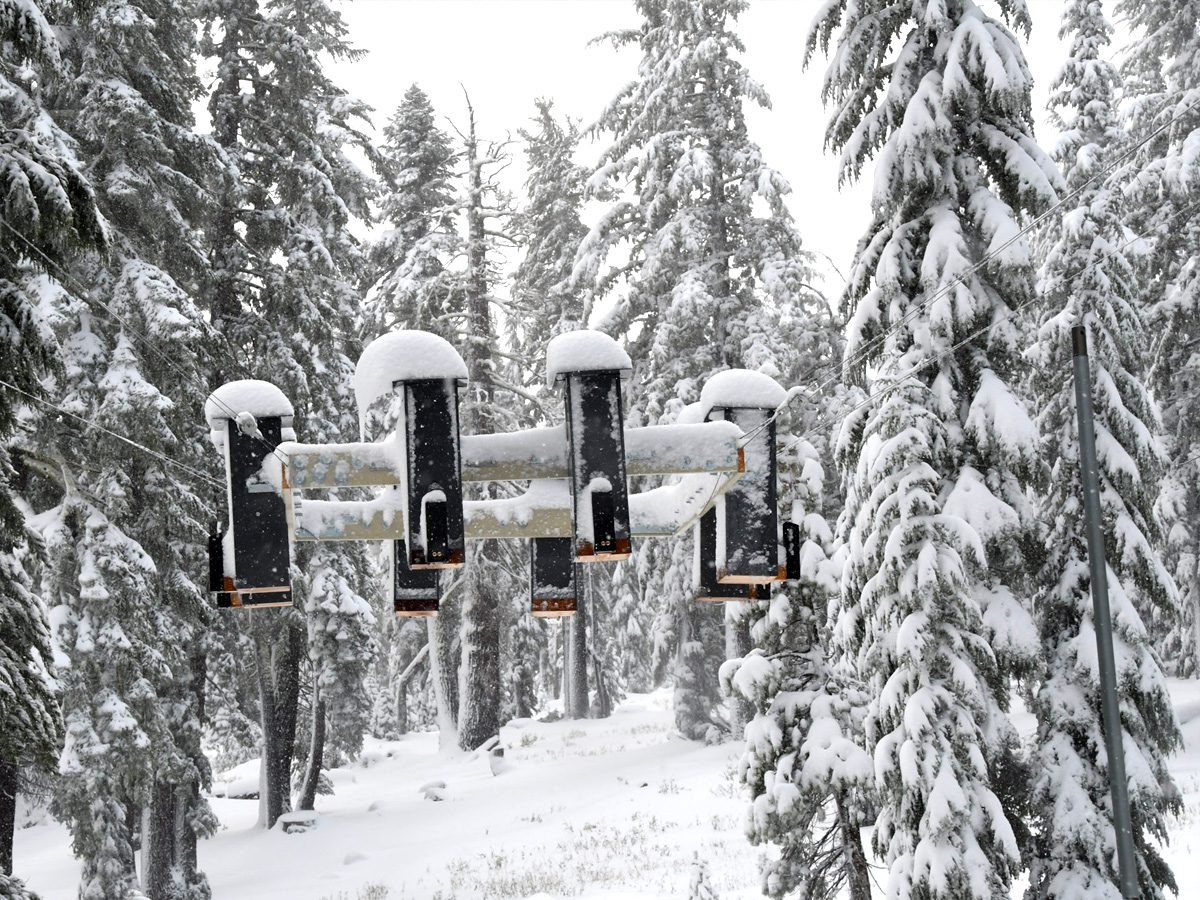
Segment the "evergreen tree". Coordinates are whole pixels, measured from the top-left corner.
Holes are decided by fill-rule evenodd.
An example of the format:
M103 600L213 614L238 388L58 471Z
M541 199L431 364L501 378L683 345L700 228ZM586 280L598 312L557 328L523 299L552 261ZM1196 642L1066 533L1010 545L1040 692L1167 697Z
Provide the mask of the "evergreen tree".
M1128 167L1126 191L1132 202L1126 207L1129 224L1138 234L1149 236L1149 251L1141 258L1140 290L1151 335L1151 384L1162 409L1171 467L1163 481L1161 508L1168 525L1169 559L1179 588L1181 617L1164 646L1165 662L1177 674L1200 676L1200 499L1200 358L1195 349L1200 339L1200 223L1195 206L1200 203L1195 146L1200 135L1200 6L1195 0L1168 4L1139 0L1120 0L1117 6L1137 35L1124 65L1126 126L1134 136L1154 135Z
M330 544L320 544L309 561L305 607L309 658L313 667L312 732L307 773L302 787L299 809L312 809L324 757L327 731L334 751L355 758L361 749L370 709L365 682L374 654L375 615L367 600L361 596L340 569L351 559L348 553L330 553ZM367 568L364 561L356 567L361 572Z
M154 749L168 745L169 714L156 689L165 662L159 644L165 617L152 601L156 568L147 554L86 500L70 492L46 538L54 565L46 581L47 596L55 608L56 642L68 660L61 672L66 739L60 760L53 809L71 831L73 852L82 862L80 900L115 900L128 895L137 883L132 827L151 793L153 770L150 756Z
M209 232L211 274L204 284L205 303L233 361L279 385L297 406L296 431L304 441L350 440L357 431L351 389L356 336L362 332L358 286L364 278L365 252L349 228L352 217L369 222L373 182L347 154L353 146L374 160L374 152L356 123L366 121L368 109L329 80L322 59L355 59L361 54L347 43L345 22L326 0L281 0L260 7L256 0L198 0L198 11L204 25L203 52L216 58L217 84L210 101L214 137L225 153L219 208ZM290 781L305 640L298 614L292 610L259 610L252 621L265 761L264 824L271 826L290 805ZM359 597L367 591L362 555L336 545L327 551ZM310 571L311 548L300 547L294 560L301 573Z
M20 883L10 876L19 766L50 767L62 739L59 703L54 680L45 610L27 571L28 547L25 525L17 500L10 444L24 397L17 391L41 395L40 377L55 363L51 341L39 321L40 291L47 283L36 274L48 266L51 277L79 249L103 244L104 235L91 189L82 173L69 139L45 112L39 99L42 82L61 73L59 45L38 4L24 0L0 0L0 267L0 376L6 383L0 390L0 885L20 896Z
M140 0L107 0L83 6L69 24L73 38L65 55L70 76L53 85L53 101L72 110L68 125L97 189L98 203L112 229L110 253L81 255L71 267L70 287L81 295L60 305L53 323L68 365L56 389L73 408L117 433L132 433L153 450L197 470L204 465L193 398L206 365L207 325L186 291L196 289L206 260L199 230L212 204L204 185L219 168L218 150L209 139L195 135L192 106L203 90L195 68L195 25L190 5ZM159 649L165 662L154 685L171 723L147 754L154 780L142 839L149 850L141 886L157 896L208 897L207 883L196 867L196 841L215 824L200 791L208 782L208 762L200 747L207 623L203 588L196 575L204 570L204 487L194 478L141 453L131 460L105 446L100 452L60 433L62 459L76 474L78 489L94 497L106 516L154 560L154 597L162 613Z
M635 45L641 53L637 78L617 94L598 119L593 131L613 134L589 185L592 197L607 201L599 220L580 245L573 277L595 298L608 296L615 301L603 329L625 338L635 365L631 420L646 423L673 422L678 410L670 400L695 401L704 378L725 367L754 367L778 376L786 367L771 360L770 350L784 345L768 326L809 303L810 264L783 201L790 185L766 164L747 130L745 105L769 106L768 94L750 76L737 57L745 50L733 27L746 6L744 0L640 0L635 4L643 20L640 27L607 35L617 47ZM692 608L689 556L667 566L677 575L662 582L663 595L646 594L681 621L658 631L660 647L672 653L680 703L677 723L685 734L706 732L710 705L719 694L715 676L718 660L724 656L719 634L705 621L714 611Z
M580 138L578 124L568 118L560 122L555 116L551 100L538 100L534 128L518 132L525 143L527 166L525 207L515 224L524 255L513 276L512 300L516 313L509 321L520 329L512 341L527 370L522 386L537 393L545 381L544 364L546 344L557 334L586 327L584 308L571 289L571 277L576 251L588 231L581 218L587 172L574 161ZM553 406L551 418L561 422L560 405L552 401L546 405Z
M764 894L773 897L795 896L808 900L832 900L846 891L851 900L871 900L869 869L859 833L865 799L873 792L872 762L859 744L868 697L844 664L839 664L828 611L835 611L839 564L833 558L833 534L822 512L825 496L824 472L817 449L805 439L792 437L780 455L781 494L801 532L801 579L766 601L753 602L751 615L754 650L747 656L727 662L720 674L727 693L737 692L753 704L754 718L746 727L746 749L740 764L740 775L753 797L746 831L752 843L774 843L780 847L779 857L768 862L763 873Z
M873 840L889 869L887 892L892 898L1006 897L1021 857L1019 796L1006 790L1017 741L1005 711L1011 674L1031 668L1039 650L1027 603L1026 560L1033 519L1025 493L1037 460L1036 430L1008 383L1018 359L1020 330L1010 311L1034 292L1028 246L1013 240L1019 216L1053 200L1060 176L1033 141L1029 74L1018 38L1008 25L1028 30L1028 11L1021 0L998 3L1006 22L992 18L969 0L853 3L837 0L823 7L807 40L807 52L832 49L823 94L833 108L826 142L841 153L843 177L856 178L869 158L876 154L872 221L860 244L844 300L849 314L847 360L851 373L872 373L874 401L845 421L837 450L848 493L843 535L848 552L838 629L872 698L866 723L881 805ZM988 250L996 251L985 267L976 265Z
M379 155L384 188L379 202L381 219L392 227L371 247L369 264L373 282L370 331L371 337L398 328L422 329L447 337L457 328L450 308L456 277L449 264L461 253L461 239L456 228L454 169L457 158L450 136L437 126L433 106L418 85L412 84L384 129L384 143Z
M1074 195L1044 265L1042 289L1048 309L1030 357L1042 413L1039 422L1052 468L1041 512L1046 559L1039 574L1036 601L1046 669L1032 706L1039 722L1033 762L1033 805L1038 826L1029 898L1120 897L1109 783L1104 757L1104 731L1089 579L1069 330L1077 323L1087 327L1093 381L1102 509L1121 703L1123 742L1132 760L1129 783L1141 897L1162 897L1164 886L1177 891L1175 880L1157 848L1167 838L1167 815L1180 809L1179 794L1167 770L1166 757L1181 743L1165 681L1137 608L1151 606L1173 613L1177 591L1156 549L1159 543L1153 508L1164 460L1158 412L1143 380L1148 339L1141 308L1139 280L1123 249L1129 242L1123 199L1115 187L1093 179L1126 144L1115 108L1120 76L1102 56L1113 31L1098 0L1072 0L1065 9L1060 36L1072 40L1071 56L1054 82L1051 104L1062 132L1056 155Z

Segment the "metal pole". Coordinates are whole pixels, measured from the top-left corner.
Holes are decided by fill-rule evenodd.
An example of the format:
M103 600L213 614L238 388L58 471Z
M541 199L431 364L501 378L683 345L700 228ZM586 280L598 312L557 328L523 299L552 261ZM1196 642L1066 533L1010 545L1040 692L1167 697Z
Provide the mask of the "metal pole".
M1087 540L1099 668L1103 720L1117 852L1119 884L1123 898L1136 898L1140 896L1131 822L1117 686L1100 505L1099 484L1086 332L1082 324L1072 327L1074 375L1078 420L1081 477L1083 489Z

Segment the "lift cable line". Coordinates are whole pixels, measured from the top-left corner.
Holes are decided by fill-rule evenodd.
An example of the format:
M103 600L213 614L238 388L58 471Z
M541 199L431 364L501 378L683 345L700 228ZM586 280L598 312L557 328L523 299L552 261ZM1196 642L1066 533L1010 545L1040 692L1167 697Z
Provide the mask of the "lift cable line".
M119 433L91 421L47 400L0 379L0 385L46 407L84 423L89 428L96 429L164 462L180 469L216 488L223 490L225 485L215 479L181 462L143 445Z
M943 297L957 285L965 285L964 279L973 275L1030 232L1095 181L1110 174L1148 143L1193 109L1200 106L1200 98L1180 110L1129 147L1106 167L1098 171L1029 222L999 246L987 253L963 273L955 276L936 289L930 296L907 312L887 330L869 341L840 363L837 368L851 367L861 362L868 353L879 346L933 303ZM809 368L799 378L800 383L833 363L823 363ZM810 391L810 397L840 378L840 373L835 373ZM788 404L802 388L798 386L789 390Z
M163 362L180 374L185 380L199 385L206 394L205 401L211 400L235 419L238 411L228 408L220 399L215 397L201 384L151 341L151 339L134 327L102 299L93 295L60 264L47 255L16 229L5 218L0 218L0 223L44 260L46 264L56 270L64 283L73 286L81 298L87 298L99 304L118 324L141 342L145 348L151 351ZM266 445L266 441L259 437L255 438ZM284 458L276 453L281 462L285 462Z
M960 349L968 343L985 334L994 326L1010 319L1021 310L1044 299L1040 294L1035 293L1033 297L1014 307L1010 307L1007 314L992 321L987 325L970 334L949 348L927 357L902 374L888 379L888 381L902 381L929 365ZM789 389L787 397L767 420L742 438L743 444L749 441L764 427L773 422L804 388L798 385ZM882 396L901 385L892 385L866 399L849 410L846 416ZM1077 270L1064 276L1062 280L1071 280L1098 264L1093 262L1086 264ZM1134 236L1119 246L1117 250L1123 250L1146 238L1145 233ZM837 380L835 376L821 383L808 393L812 397ZM1200 209L1200 203L1195 203L1179 211L1178 216L1185 216ZM804 436L810 436L820 430L818 426L814 426ZM896 329L892 329L882 337L888 336Z

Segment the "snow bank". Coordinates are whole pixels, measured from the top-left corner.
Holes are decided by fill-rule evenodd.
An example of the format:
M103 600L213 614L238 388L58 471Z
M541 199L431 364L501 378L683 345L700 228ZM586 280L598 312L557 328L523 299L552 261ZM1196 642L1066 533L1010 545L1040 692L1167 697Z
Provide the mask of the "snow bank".
M788 392L772 378L764 373L743 369L730 369L714 375L706 381L701 391L700 402L700 411L705 418L716 407L774 409L787 400Z
M591 330L578 330L558 335L549 342L546 350L547 380L551 385L559 377L568 373L618 370L629 371L633 368L628 354L615 339L602 332Z
M355 370L354 388L361 419L372 402L391 393L395 382L429 379L466 379L468 374L465 362L451 344L435 334L417 330L400 330L381 336L370 343L361 354Z
M266 381L249 379L226 383L212 392L205 401L204 413L209 427L212 431L217 421L225 419L236 419L239 414L247 412L256 418L295 415L292 404L278 387Z

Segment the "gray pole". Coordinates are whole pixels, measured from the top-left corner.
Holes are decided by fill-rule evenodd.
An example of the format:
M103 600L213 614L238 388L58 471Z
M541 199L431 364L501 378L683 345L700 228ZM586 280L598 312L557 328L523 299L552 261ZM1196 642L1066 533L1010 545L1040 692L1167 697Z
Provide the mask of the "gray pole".
M1102 708L1121 893L1126 898L1140 897L1132 830L1117 687L1099 492L1099 483L1086 331L1081 324L1072 328L1073 361L1079 432L1080 470L1084 496L1085 519L1099 667Z

